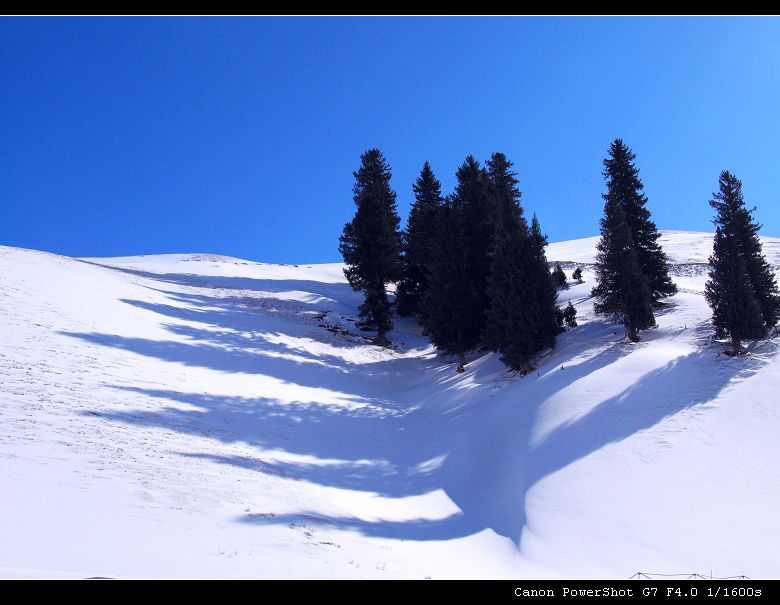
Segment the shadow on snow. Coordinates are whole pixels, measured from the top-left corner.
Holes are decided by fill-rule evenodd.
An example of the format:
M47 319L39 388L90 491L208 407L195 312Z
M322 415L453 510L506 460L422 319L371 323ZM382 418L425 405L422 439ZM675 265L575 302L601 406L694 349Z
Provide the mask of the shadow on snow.
M501 380L495 364L473 362L461 376L439 360L400 357L356 365L336 355L309 353L258 330L258 315L230 307L222 299L189 294L167 293L189 307L125 300L166 318L199 322L207 327L162 324L185 341L161 341L101 334L68 334L72 337L158 359L222 371L263 375L316 390L312 400L287 402L265 397L248 398L145 388L115 387L123 391L195 407L184 410L172 405L151 411L99 412L106 419L142 427L155 427L314 458L328 463L279 461L268 451L248 456L225 455L211 451L183 452L179 455L331 487L374 493L394 499L443 490L460 511L444 519L371 520L354 517L328 517L316 511L299 511L310 519L375 536L421 540L455 539L489 529L519 544L526 521L525 501L527 492L540 481L611 444L625 439L681 411L709 401L741 373L757 370L758 361L726 360L717 371L701 371L713 356L713 349L698 350L651 371L617 395L606 397L581 418L553 430L541 443L531 444L531 432L538 410L553 395L634 350L612 340L613 326L593 322L577 329L577 339L566 333L542 370L518 380ZM283 514L270 519L248 514L237 520L247 523L286 523L300 516ZM566 359L565 372L556 369ZM584 341L592 347L581 352Z

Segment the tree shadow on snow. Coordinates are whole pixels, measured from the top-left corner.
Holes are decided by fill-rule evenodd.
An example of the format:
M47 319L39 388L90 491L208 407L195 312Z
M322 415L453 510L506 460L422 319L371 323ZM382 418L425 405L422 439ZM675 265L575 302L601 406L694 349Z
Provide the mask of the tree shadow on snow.
M96 265L106 269L158 282L201 288L216 289L228 289L270 293L299 292L311 293L313 296L311 302L300 301L304 304L322 304L322 299L336 303L350 304L353 308L356 295L347 282L327 282L310 280L259 278L232 276L205 275L181 273L157 273L121 267L106 265L89 261L81 261L90 264Z
M471 535L489 529L519 544L526 524L525 498L529 490L548 477L607 446L622 441L682 411L710 401L736 378L758 369L758 360L719 360L716 371L702 371L716 354L712 348L698 350L650 371L617 395L607 396L579 418L552 430L541 442L532 441L531 431L540 408L553 396L637 349L613 341L612 327L595 321L580 327L576 338L561 337L560 345L538 372L516 380L498 380L495 363L471 363L464 375L454 375L452 367L435 360L392 358L364 364L350 363L335 355L308 353L252 330L253 316L242 310L206 309L216 302L192 297L190 308L126 301L168 318L205 323L205 328L176 324L163 324L181 340L161 341L102 334L68 334L76 338L154 358L226 372L266 375L293 385L312 388L311 400L283 401L270 397L237 397L169 390L117 386L118 397L149 397L156 406L143 409L97 413L106 419L140 427L157 427L258 449L256 453L237 455L216 444L202 451L176 452L183 456L330 487L365 492L397 499L443 491L459 511L443 519L409 518L401 520L327 516L313 509L269 518L248 514L237 519L246 524L287 523L304 515L319 522L373 536L419 540L446 540ZM293 461L274 452L308 457L306 462Z

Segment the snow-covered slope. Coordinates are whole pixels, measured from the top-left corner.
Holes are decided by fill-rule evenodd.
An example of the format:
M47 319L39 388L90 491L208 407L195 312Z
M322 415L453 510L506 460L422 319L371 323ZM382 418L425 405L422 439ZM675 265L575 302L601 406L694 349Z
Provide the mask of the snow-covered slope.
M629 577L637 571L780 577L780 447L779 364L776 339L754 344L747 358L729 359L712 339L702 292L712 235L665 231L662 243L671 257L681 291L658 316L659 327L634 346L621 341L621 329L593 316L589 293L594 277L586 265L585 281L560 295L576 304L581 325L561 336L555 350L527 377L514 376L491 354L473 354L464 375L455 375L452 360L438 355L411 321L398 320L391 350L374 348L353 325L359 298L344 281L340 265L279 266L206 254L77 260L35 251L0 248L0 576L119 577ZM594 260L596 238L551 244L548 259L586 264ZM780 261L780 239L765 239L765 250L776 267Z

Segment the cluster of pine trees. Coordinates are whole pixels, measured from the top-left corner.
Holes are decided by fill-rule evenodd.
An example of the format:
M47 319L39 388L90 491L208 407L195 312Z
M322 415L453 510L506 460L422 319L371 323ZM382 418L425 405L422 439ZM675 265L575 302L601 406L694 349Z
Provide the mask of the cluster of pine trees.
M655 323L653 311L661 299L676 293L676 288L669 277L669 263L658 242L660 235L646 207L647 200L634 162L635 154L618 138L611 145L608 158L604 162L604 174L607 184L596 267L597 285L592 292L596 299L595 310L625 324L630 341L638 341L638 331L653 327ZM710 202L716 213L714 221L716 228L709 280L706 285L705 296L714 313L712 319L717 338L730 337L732 342L731 354L739 354L742 340L763 338L780 320L780 294L771 268L764 258L758 232L761 226L751 219L753 211L746 208L742 194L740 181L727 170L720 174L719 189Z
M466 352L482 347L495 351L508 366L526 374L539 352L553 346L563 326L576 327L576 310L570 302L563 310L556 306L558 288L568 288L567 277L558 263L551 275L545 253L547 242L535 214L529 227L520 202L521 195L512 162L502 153L494 153L483 167L470 155L458 169L456 191L445 197L428 161L413 186L414 198L406 228L402 233L388 163L377 148L363 153L353 189L356 214L345 226L338 246L346 262L345 274L352 287L365 293L357 327L377 330L376 344L387 346L386 332L394 325L386 286L396 283L396 309L400 316L416 316L437 347L458 357L458 372L463 372ZM595 269L597 283L592 292L595 311L625 325L630 342L639 341L639 332L655 326L654 309L677 291L669 272L669 261L659 243L660 234L650 215L633 152L619 139L614 140L603 163L606 185ZM757 233L760 228L743 202L740 181L726 171L720 176L720 191L709 204L716 210L716 233L706 297L712 308L717 337L731 337L734 353L739 352L742 340L764 337L780 320L780 296L772 270L764 259ZM579 284L583 281L580 267L571 275Z
M512 162L502 153L494 153L483 167L470 155L456 172L457 185L452 195L442 196L441 186L427 161L413 187L415 198L404 233L400 233L395 194L390 186L390 169L382 153L375 149L363 153L354 188L355 216L345 227L339 245L346 264L345 275L354 289L363 291L366 299L360 308L359 328L378 330L377 343L383 345L393 320L385 286L396 282L397 310L401 316L416 316L439 349L458 356L458 372L464 369L466 352L484 346L499 353L502 360L515 370L530 371L534 355L554 345L563 323L575 325L576 309L559 310L556 305L557 294L545 254L547 239L534 215L529 228L520 201L521 195Z

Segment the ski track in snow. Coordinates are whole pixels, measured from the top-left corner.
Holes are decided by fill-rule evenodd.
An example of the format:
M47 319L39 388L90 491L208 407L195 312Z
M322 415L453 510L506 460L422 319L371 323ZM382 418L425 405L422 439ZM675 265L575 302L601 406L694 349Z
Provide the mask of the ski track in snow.
M555 349L540 359L538 371L522 378L511 373L491 354L473 353L464 375L455 375L452 359L437 354L412 320L397 319L392 350L375 348L353 325L360 296L349 289L338 265L273 265L203 254L77 260L36 251L0 247L0 537L0 577L628 577L637 571L777 577L780 558L778 409L777 338L753 344L746 359L719 356L723 346L713 341L703 290L712 235L665 231L662 240L680 290L657 315L659 325L636 346L624 343L622 329L594 316L590 296L595 238L549 245L548 260L583 266L585 283L560 293L560 303L574 302L581 325L561 336ZM780 239L765 238L764 250L774 267L780 263Z

